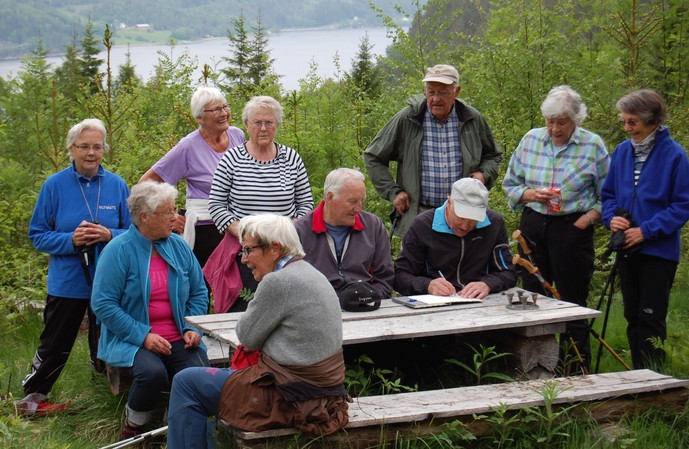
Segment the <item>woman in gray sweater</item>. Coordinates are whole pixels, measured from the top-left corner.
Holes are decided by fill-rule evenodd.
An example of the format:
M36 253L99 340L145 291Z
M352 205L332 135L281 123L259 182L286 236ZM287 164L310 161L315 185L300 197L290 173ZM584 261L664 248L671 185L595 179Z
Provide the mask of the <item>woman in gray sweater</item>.
M175 377L170 398L168 425L168 448L208 448L213 435L208 433L207 418L216 415L234 427L254 431L283 427L296 427L313 434L332 433L347 424L347 395L343 386L345 368L342 353L342 318L338 299L329 281L308 263L301 260L304 254L296 230L288 218L267 214L242 218L239 225L239 234L243 252L242 263L246 264L259 284L255 294L237 325L237 335L244 348L261 351L258 364L242 370L207 368L184 370Z

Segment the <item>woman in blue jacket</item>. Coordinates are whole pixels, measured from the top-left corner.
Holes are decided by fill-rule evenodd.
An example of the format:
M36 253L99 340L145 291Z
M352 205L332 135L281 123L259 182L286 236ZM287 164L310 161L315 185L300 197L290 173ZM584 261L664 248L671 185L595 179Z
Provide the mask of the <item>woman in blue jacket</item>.
M169 184L147 181L133 186L128 202L133 224L128 231L112 241L103 252L95 274L92 307L102 326L97 355L113 367L131 367L133 380L128 397L122 440L139 434L150 419L163 391L168 390L173 376L184 368L194 366L208 366L209 362L198 330L185 323L185 317L205 314L207 310L207 291L199 263L187 243L172 231L177 216L175 207L176 189Z
M89 317L88 339L92 366L100 371L100 364L96 356L98 332L95 318L89 309L91 282L100 252L111 239L124 232L130 225L130 215L126 203L129 192L128 186L121 177L103 168L101 162L108 149L105 126L100 119L89 118L73 126L67 134L66 145L71 162L70 166L48 177L41 188L29 226L29 237L36 249L50 255L47 278L47 297L44 312L44 328L40 337L40 342L32 361L30 372L22 382L25 397L16 403L17 411L27 415L59 412L66 407L62 404L52 404L47 398L69 357L85 314Z
M652 90L639 90L622 97L617 103L621 123L630 138L619 145L613 154L610 169L602 190L603 211L602 215L603 223L617 237L624 237L624 242L612 248L618 250L618 268L624 304L624 314L628 323L627 334L634 368L661 368L665 358L664 351L653 340L665 341L666 335L666 318L670 293L679 259L681 229L689 218L689 160L684 149L670 137L668 128L664 126L667 113L666 103L660 95Z

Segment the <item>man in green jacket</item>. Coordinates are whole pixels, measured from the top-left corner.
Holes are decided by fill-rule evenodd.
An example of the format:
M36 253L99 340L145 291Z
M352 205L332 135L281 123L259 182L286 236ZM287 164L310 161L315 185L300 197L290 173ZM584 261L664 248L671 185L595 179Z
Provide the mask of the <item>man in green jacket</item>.
M401 110L388 122L367 147L364 156L369 176L379 195L389 200L401 218L396 233L402 237L416 215L428 209L440 207L444 202L454 181L464 177L479 178L489 189L496 179L502 154L494 140L488 124L478 111L457 99L461 90L458 71L450 65L437 65L428 69L423 81L425 85L424 94L415 95L407 100L408 106ZM398 163L396 181L392 176L388 167L392 160Z

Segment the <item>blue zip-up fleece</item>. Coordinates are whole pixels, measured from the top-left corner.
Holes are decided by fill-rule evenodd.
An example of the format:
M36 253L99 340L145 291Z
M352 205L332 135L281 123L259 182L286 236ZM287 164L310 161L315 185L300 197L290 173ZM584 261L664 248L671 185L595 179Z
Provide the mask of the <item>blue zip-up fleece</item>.
M102 323L101 333L98 348L98 357L113 366L122 367L132 367L136 353L142 346L147 335L151 330L149 318L150 288L149 268L153 245L168 265L168 290L173 316L181 335L188 330L199 331L184 322L185 317L206 314L208 305L208 295L199 263L187 244L180 236L173 234L169 237L153 242L144 237L133 224L129 230L110 242L103 251L95 275L92 299L93 311Z
M79 174L72 165L48 177L41 188L29 226L29 237L36 249L50 255L47 280L47 294L59 297L89 299L91 290L84 275L79 254L72 241L74 231L82 221L92 221L92 216L102 225L110 229L113 237L125 232L130 225L130 215L126 201L129 195L129 190L125 181L119 176L104 169L100 166L96 175L89 179ZM104 244L100 243L95 247L96 255L103 249ZM94 274L94 266L90 265L91 278Z
M641 244L640 253L678 262L680 245L680 231L689 218L689 159L683 148L669 136L669 130L665 128L656 132L656 147L651 151L642 168L637 187L634 186L634 156L630 139L622 142L613 153L609 172L602 187L602 221L608 230L616 209L621 208L630 213L635 225L640 227L645 241Z

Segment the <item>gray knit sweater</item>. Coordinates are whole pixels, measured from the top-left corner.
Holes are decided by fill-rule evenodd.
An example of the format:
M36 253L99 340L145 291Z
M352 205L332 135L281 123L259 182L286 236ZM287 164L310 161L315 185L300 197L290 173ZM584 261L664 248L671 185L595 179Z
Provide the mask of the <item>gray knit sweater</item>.
M236 331L240 342L249 349L260 349L281 365L307 365L326 359L342 347L342 320L339 302L336 294L328 280L307 262L300 260L288 264L281 270L267 274L261 281L243 316L237 324Z

